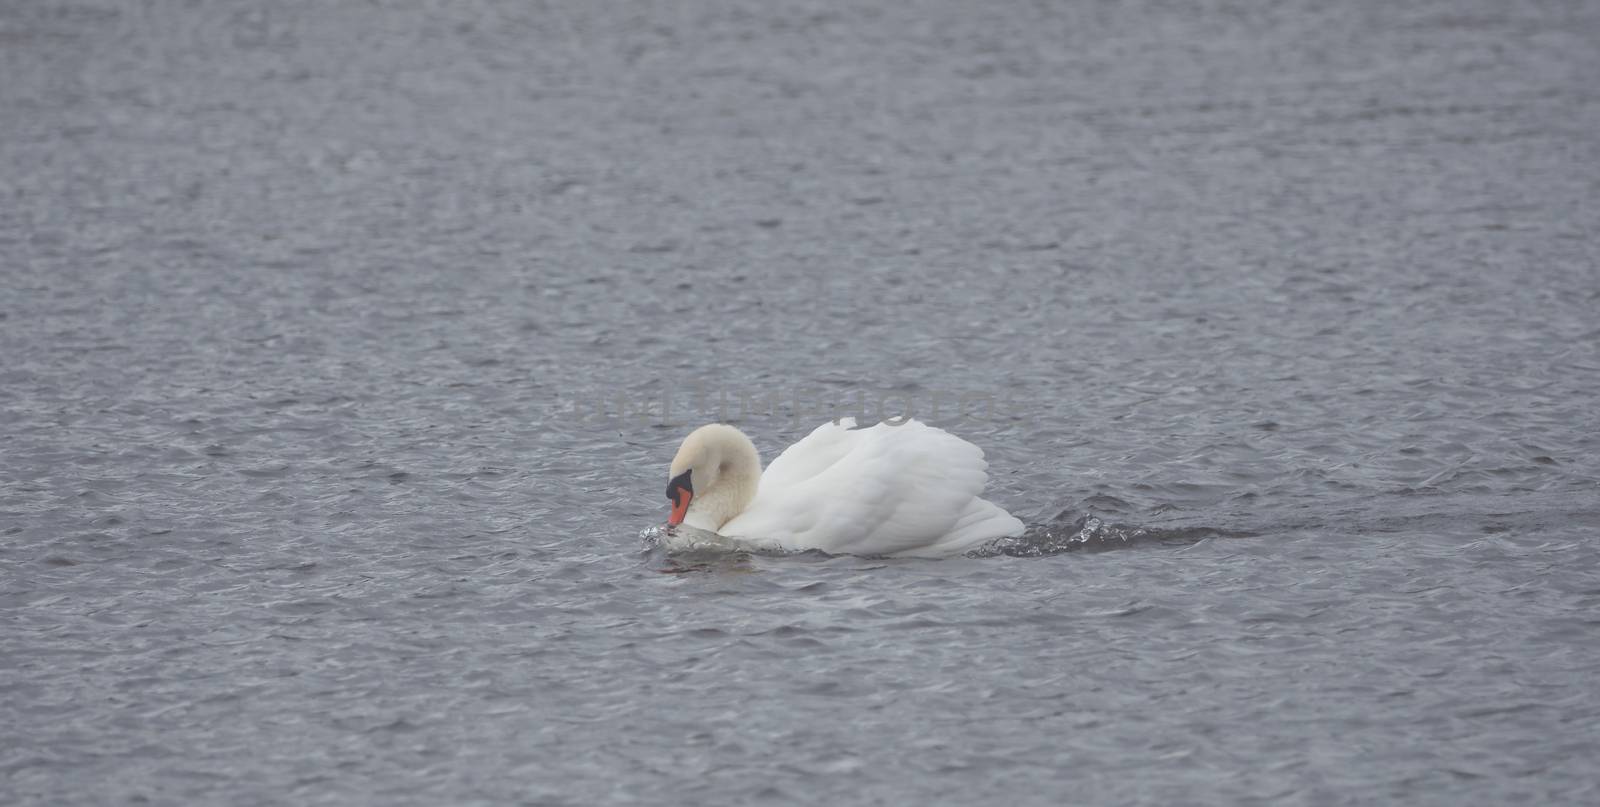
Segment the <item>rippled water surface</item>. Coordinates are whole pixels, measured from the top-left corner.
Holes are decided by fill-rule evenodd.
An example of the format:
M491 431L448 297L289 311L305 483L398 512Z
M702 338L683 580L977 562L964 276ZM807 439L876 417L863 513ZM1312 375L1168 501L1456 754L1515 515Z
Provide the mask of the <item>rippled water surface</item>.
M139 3L42 1L0 4L0 802L12 803L653 804L1595 803L1600 797L1600 406L1600 6L1586 2L1126 3ZM719 395L768 458L823 419L804 402L836 398L868 417L909 406L988 451L992 497L1032 526L993 556L938 561L663 552L652 547L671 453Z

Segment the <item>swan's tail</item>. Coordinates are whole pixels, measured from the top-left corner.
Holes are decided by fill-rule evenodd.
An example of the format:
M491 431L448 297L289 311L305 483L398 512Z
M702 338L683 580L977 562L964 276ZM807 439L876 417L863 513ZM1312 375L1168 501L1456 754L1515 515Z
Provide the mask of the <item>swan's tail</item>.
M905 556L950 557L974 550L996 539L1021 535L1025 529L1024 523L995 504L980 498L974 498L964 510L949 532L938 541L927 546L901 553Z

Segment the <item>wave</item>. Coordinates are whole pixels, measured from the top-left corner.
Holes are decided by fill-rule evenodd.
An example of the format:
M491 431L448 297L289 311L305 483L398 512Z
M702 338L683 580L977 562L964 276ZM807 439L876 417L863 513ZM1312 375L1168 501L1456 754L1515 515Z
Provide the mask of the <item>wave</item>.
M1247 537L1254 533L1210 527L1150 527L1110 522L1091 514L1076 514L1069 511L1061 514L1052 523L1028 525L1022 536L999 539L967 555L973 557L1042 557L1074 552L1099 552L1140 547L1163 546L1190 546L1212 538Z

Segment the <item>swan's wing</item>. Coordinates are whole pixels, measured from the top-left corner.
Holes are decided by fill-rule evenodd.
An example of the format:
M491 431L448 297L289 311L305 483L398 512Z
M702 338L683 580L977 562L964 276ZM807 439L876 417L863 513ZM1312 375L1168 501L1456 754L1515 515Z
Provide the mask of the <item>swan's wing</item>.
M824 423L805 437L790 446L771 462L761 476L759 488L778 490L789 489L825 471L849 453L854 447L861 432L854 430L856 419L847 417Z
M764 474L757 496L744 513L723 527L724 534L756 540L770 539L792 548L869 555L916 554L951 554L971 548L983 540L1021 531L1021 523L978 497L988 479L981 449L944 431L913 420L900 425L880 424L868 429L852 430L827 424L783 453Z

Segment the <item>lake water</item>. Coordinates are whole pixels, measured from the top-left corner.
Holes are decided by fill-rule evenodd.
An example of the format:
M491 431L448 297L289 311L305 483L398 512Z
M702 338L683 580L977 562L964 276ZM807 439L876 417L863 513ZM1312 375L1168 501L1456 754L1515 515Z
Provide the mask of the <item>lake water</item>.
M24 804L1370 804L1591 804L1600 799L1600 48L1600 4L1585 2L1126 3L204 3L37 0L0 6L0 802ZM769 458L834 412L877 417L910 411L986 449L992 498L1031 526L997 555L939 561L665 554L653 546L671 454L692 426L733 419Z

